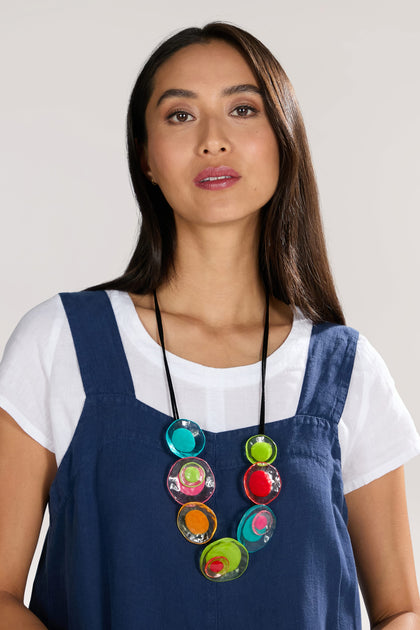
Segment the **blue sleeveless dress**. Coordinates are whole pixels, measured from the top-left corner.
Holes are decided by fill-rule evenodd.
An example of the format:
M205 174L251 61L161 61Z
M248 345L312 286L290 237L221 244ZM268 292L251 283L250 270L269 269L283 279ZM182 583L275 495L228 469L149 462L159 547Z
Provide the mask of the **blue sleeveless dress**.
M74 436L62 460L49 493L50 523L36 574L29 607L50 630L255 630L262 627L289 630L361 630L358 584L353 554L347 527L347 511L342 485L338 424L345 402L354 362L358 332L350 327L328 323L313 325L306 368L296 416L269 423L265 431L278 445L277 467L283 483L279 497L269 505L277 517L276 533L264 549L250 555L248 568L239 579L223 583L210 582L199 571L199 558L203 547L186 541L175 525L179 506L168 494L165 478L176 459L165 443L165 432L172 418L136 399L132 380L112 306L106 291L82 291L60 294L72 332L86 398ZM206 446L200 456L210 463L216 477L216 490L208 503L219 519L215 538L236 537L236 528L243 513L252 506L244 491L241 480L249 464L244 455L245 441L259 430L257 426L217 433L206 432Z

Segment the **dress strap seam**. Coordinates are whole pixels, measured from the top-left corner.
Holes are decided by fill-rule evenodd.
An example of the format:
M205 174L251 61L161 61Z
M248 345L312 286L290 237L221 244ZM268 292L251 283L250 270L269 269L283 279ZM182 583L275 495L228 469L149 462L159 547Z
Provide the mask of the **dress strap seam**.
M98 390L118 394L124 392L128 395L135 396L133 381L112 304L106 290L85 290L81 291L59 293L70 327L84 389L86 396L96 395Z
M323 322L313 325L311 335L305 372L297 409L295 415L322 417L332 424L338 425L340 420L347 396L354 363L359 332L351 327L330 322Z

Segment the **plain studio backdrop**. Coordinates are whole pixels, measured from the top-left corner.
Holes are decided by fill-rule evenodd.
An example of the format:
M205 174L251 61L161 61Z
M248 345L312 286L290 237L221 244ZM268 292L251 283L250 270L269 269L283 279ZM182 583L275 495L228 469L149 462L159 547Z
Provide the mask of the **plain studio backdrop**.
M244 28L262 40L278 58L292 82L303 113L318 182L326 240L337 289L348 324L364 334L385 359L400 394L419 428L418 367L420 348L417 315L420 309L418 289L420 176L420 84L417 65L420 58L420 9L416 0L395 2L385 0L321 1L263 1L162 2L82 0L1 0L0 40L1 60L1 195L0 264L1 275L0 352L23 313L60 291L76 291L120 275L128 262L137 237L138 213L128 173L125 142L125 119L129 96L140 68L154 47L165 37L187 26L202 26L210 20L225 20ZM420 457L405 465L410 519L418 576L420 571L420 509L417 483L420 473ZM24 603L28 604L34 575L48 523L47 511L27 584ZM364 628L370 627L364 611Z

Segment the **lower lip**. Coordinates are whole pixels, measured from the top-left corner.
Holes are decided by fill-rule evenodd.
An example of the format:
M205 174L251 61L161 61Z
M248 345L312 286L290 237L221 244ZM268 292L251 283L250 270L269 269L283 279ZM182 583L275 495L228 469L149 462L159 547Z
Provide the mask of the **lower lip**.
M233 177L219 180L214 180L199 182L201 181L195 182L198 187L209 190L215 190L224 189L232 186L239 181L240 177Z

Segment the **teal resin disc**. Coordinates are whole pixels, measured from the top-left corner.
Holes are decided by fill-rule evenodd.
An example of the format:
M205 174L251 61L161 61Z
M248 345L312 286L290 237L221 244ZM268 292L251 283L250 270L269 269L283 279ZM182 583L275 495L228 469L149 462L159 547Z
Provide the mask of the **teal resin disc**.
M184 419L178 419L171 423L166 432L166 439L169 449L176 455L181 458L188 457L196 457L203 449L205 445L205 436L198 424L192 421Z
M269 542L275 530L276 524L276 516L268 506L256 505L246 511L241 520L238 526L237 533L237 540L251 553L260 550Z

